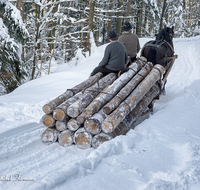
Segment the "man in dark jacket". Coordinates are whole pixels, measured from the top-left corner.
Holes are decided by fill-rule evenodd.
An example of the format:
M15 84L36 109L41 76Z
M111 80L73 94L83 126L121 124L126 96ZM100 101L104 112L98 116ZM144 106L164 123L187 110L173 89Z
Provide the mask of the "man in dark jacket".
M104 76L112 72L116 73L121 70L123 70L128 59L126 52L126 50L123 44L117 40L117 35L115 31L111 29L108 35L108 38L111 43L108 44L106 48L104 54L104 56L102 60L99 64L93 71L90 76L92 76L99 72L101 72L105 75Z
M131 29L133 28L131 24L129 23L131 22L126 21L122 27L123 32L124 31L122 35L120 36L118 40L123 43L126 49L127 55L130 57L131 61L132 62L136 60L136 56L140 49L140 45L138 36L135 34L131 33Z

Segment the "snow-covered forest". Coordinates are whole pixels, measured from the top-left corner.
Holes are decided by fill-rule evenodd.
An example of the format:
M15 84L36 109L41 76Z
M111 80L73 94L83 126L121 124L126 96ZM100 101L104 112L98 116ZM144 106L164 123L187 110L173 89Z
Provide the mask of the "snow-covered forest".
M55 0L51 1L37 0L0 0L0 148L0 190L22 190L26 189L33 190L80 190L84 189L95 190L200 190L200 66L199 62L200 58L200 0L113 0ZM41 137L46 128L42 120L44 113L41 108L47 103L60 95L67 90L88 79L91 72L100 62L108 43L107 34L110 29L114 29L120 36L122 24L128 20L134 26L132 31L138 35L141 47L150 40L155 39L155 35L166 25L170 27L174 26L175 35L173 41L174 52L178 56L168 76L166 86L166 95L162 94L155 102L149 118L128 131L125 135L119 135L95 148L80 149L74 144L67 146L60 146L58 141L49 145L43 143Z
M131 0L75 0L55 0L51 1L35 0L28 0L24 1L20 0L14 1L0 0L0 37L1 41L0 50L0 95L10 93L20 85L26 82L51 73L55 64L68 64L70 60L76 57L76 63L77 65L81 56L87 57L91 55L94 43L98 46L107 43L107 34L110 29L115 29L119 35L121 32L121 27L126 20L130 21L133 26L133 32L140 37L153 37L164 25L171 26L175 26L175 37L192 37L200 34L200 4L199 0L194 0L190 1L186 0L175 1L167 0L139 0L135 1Z

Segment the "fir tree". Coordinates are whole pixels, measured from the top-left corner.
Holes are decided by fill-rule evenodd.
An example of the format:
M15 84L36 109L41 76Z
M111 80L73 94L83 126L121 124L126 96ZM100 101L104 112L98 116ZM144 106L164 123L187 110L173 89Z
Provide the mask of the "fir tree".
M20 44L22 44L26 41L27 32L22 22L20 14L18 10L10 3L5 0L0 0L0 94L10 93L11 92L15 89L22 83L24 78L26 74L24 71L24 67L20 57L21 56L20 51Z

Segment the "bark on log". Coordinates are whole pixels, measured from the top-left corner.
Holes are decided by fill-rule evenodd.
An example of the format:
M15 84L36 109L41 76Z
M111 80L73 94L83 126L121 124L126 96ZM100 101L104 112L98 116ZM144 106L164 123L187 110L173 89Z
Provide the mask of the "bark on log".
M53 116L56 120L61 121L65 120L68 117L67 112L68 107L80 98L83 94L84 93L80 92L78 93L74 96L70 98L58 106L56 108L53 112Z
M92 140L92 147L97 148L102 144L107 141L111 140L113 138L109 135L104 133L100 133L100 134L94 136Z
M44 144L49 145L56 142L57 141L59 132L54 128L47 128L42 134L41 139Z
M152 69L153 68L153 64L150 62L148 62L135 76L131 79L125 87L121 89L119 93L109 102L104 106L103 111L107 114L109 114L120 105L120 103L124 101L125 99L136 87L147 75Z
M104 88L112 83L117 77L115 73L110 73L110 74L106 76L99 80L100 81L96 83L85 91L83 96L78 100L68 107L67 112L68 115L73 118L77 117L92 101Z
M67 89L66 92L65 92L56 98L52 100L48 103L43 106L43 109L44 113L48 114L52 113L55 108L62 103L77 93L81 91L89 85L95 81L100 79L103 75L102 73L97 73L97 74L91 77L90 77L86 80L79 84L75 86L71 89Z
M53 127L54 126L56 121L55 120L53 117L53 115L49 114L45 114L42 118L42 120L43 124L47 127Z
M94 136L92 140L92 145L94 148L98 148L101 144L116 137L117 136L121 135L125 135L130 129L134 129L135 127L136 126L146 119L150 117L149 116L152 112L152 108L148 108L148 106L160 92L160 88L158 84L155 84L140 101L137 105L125 118L116 128L112 133L107 134L103 133L103 132L99 134ZM97 119L97 120L101 125L101 119ZM106 114L104 117L106 118ZM101 117L96 117L99 118Z
M71 130L66 130L62 132L61 132L58 137L58 141L60 145L65 147L69 146L73 144L73 132L69 131Z
M100 133L101 131L101 124L105 119L107 116L108 115L104 113L102 108L100 111L96 113L91 117L86 119L84 123L84 127L86 130L88 132L94 135L96 135Z
M139 102L135 108L124 118L112 133L109 134L113 137L113 138L117 136L126 134L130 129L134 129L136 125L137 125L149 117L150 113L152 113L152 108L148 108L149 104L159 95L161 90L159 85L157 83L153 85L153 86L147 93Z
M67 124L68 129L70 129L72 131L76 131L81 125L77 120L72 118L72 119L69 120Z
M124 73L118 78L110 85L101 92L91 103L83 112L84 113L84 117L87 118L91 117L94 113L98 112L101 108L101 107L111 100L127 83L142 67L144 65L139 64L136 62L130 66L128 71Z
M63 131L67 129L67 122L68 122L70 118L69 118L64 121L56 121L56 125L55 123L56 126L56 129L59 131Z
M74 139L73 139L75 144L76 144L77 147L84 149L91 147L92 137L92 135L90 133L86 132L87 131L83 128L81 128L77 130L74 135Z
M76 119L79 124L83 124L85 120L84 113L82 112Z
M163 66L157 64L145 78L136 88L127 98L126 100L119 105L117 109L116 109L103 121L102 126L102 130L106 133L111 133L128 114L135 108L137 104L157 81L161 78L165 71L164 67L161 67Z

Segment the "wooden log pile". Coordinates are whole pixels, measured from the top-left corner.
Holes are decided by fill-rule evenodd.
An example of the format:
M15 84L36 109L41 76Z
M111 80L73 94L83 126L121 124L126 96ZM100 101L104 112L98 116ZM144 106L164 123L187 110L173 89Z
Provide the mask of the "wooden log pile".
M145 57L139 57L136 62L132 63L127 71L118 76L114 72L104 77L100 72L72 88L67 90L59 96L43 106L44 115L42 118L43 123L47 128L42 134L41 138L42 142L48 145L57 142L62 146L66 147L74 144L78 147L83 149L91 147L96 148L104 142L112 139L119 135L124 135L131 129L148 117L152 110L152 106L150 106L156 97L158 97L162 88L162 79L165 69L160 65L153 66L152 63L146 61Z

